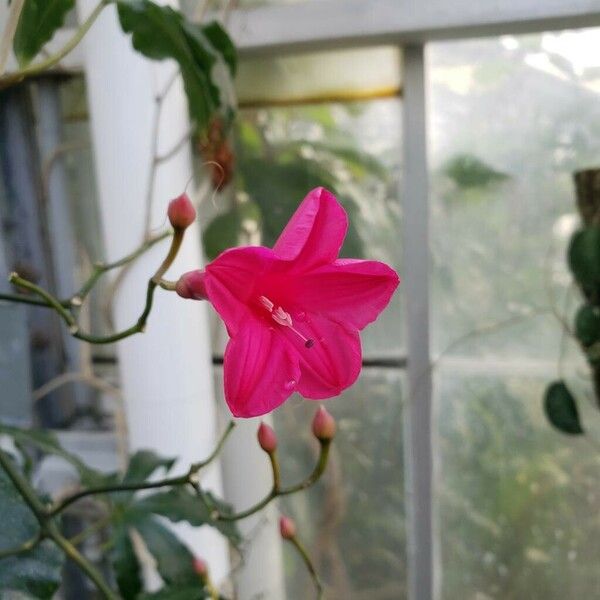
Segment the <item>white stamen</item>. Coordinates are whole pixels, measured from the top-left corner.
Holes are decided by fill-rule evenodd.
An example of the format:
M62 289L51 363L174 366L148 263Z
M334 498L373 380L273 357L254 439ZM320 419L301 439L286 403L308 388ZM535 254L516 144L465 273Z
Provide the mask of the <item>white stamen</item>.
M274 304L269 299L264 296L260 296L259 299L260 301L263 305L269 312L273 312Z
M280 305L274 310L275 306L273 302L264 296L260 296L259 299L264 308L270 313L274 321L280 325L287 327L297 335L304 341L307 348L311 348L314 344L314 340L307 338L302 334L293 326L293 322L290 314L284 310Z

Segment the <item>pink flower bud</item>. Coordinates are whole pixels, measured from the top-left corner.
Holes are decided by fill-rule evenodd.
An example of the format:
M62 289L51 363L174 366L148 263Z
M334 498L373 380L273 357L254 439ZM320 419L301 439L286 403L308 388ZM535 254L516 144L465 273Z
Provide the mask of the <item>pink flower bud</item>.
M294 538L296 534L296 526L294 522L291 518L285 516L281 516L279 524L280 530L280 534L283 539L290 540Z
M205 272L200 270L196 270L185 273L181 276L177 282L176 287L176 293L181 297L187 299L203 300L207 299L207 295L205 283Z
M312 431L316 438L321 441L328 441L332 440L336 432L336 424L335 420L329 412L322 406L315 413L312 424Z
M185 192L169 203L167 214L170 222L173 228L181 230L185 229L195 221L196 217L196 211L191 201Z
M271 454L276 450L277 446L277 439L276 435L274 431L270 426L263 422L262 421L258 429L257 436L259 444L266 453Z
M203 578L207 577L208 573L208 566L205 560L201 558L195 557L193 560L193 569L199 576Z

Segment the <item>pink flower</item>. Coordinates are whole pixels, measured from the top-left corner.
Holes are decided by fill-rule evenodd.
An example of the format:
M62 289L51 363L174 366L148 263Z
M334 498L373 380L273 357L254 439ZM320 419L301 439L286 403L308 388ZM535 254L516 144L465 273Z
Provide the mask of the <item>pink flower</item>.
M233 414L239 417L252 417L267 413L279 407L295 390L308 399L323 399L336 396L355 382L361 369L361 349L359 331L374 320L387 305L399 282L396 272L383 262L337 258L348 227L347 215L334 196L322 187L309 193L290 220L273 248L247 247L228 249L207 266L202 278L197 270L183 276L178 287L186 292L183 297L208 299L225 322L230 338L224 357L224 383L226 400Z

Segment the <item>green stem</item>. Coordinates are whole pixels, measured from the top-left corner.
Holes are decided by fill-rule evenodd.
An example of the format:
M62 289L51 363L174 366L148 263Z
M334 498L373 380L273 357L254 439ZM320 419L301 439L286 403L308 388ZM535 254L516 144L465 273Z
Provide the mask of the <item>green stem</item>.
M76 563L79 567L93 582L107 600L118 600L118 596L113 592L97 569L64 537L60 533L54 524L50 522L47 526L48 537L50 537L72 561Z
M320 453L318 461L310 475L299 483L287 488L279 488L278 481L278 475L273 466L278 464L272 460L271 463L273 471L273 486L270 492L260 501L246 510L234 514L218 513L214 520L227 521L237 521L249 517L264 508L273 500L278 497L292 494L310 487L319 480L325 470L328 460L330 445L330 440L320 441Z
M9 281L14 285L27 290L35 294L45 301L48 306L54 309L65 322L74 335L77 331L78 326L75 319L68 309L64 307L60 301L47 291L33 283L26 280L21 277L16 273L12 272L9 277Z
M9 302L26 304L40 306L50 308L54 308L41 298L37 298L22 294L10 294L0 293L0 300Z
M106 486L101 486L89 488L78 492L66 498L48 511L48 516L55 516L59 514L72 504L87 496L100 494L136 491L184 485L189 484L195 485L195 477L198 471L210 464L219 454L227 438L235 426L235 423L230 422L213 451L206 460L192 464L186 474L153 482L123 483Z
M16 467L13 463L12 459L0 447L0 465L6 473L19 493L28 505L40 523L43 524L46 518L46 509L26 479Z
M71 299L71 303L81 303L93 288L102 275L111 270L122 267L136 259L159 242L164 240L172 235L172 231L168 231L148 239L135 250L124 257L111 263L99 263L94 265L92 274L84 283L77 293L75 293Z
M288 540L295 548L302 558L305 565L314 583L317 593L317 600L321 600L323 597L323 587L313 564L308 553L296 536L294 536Z
M2 550L0 550L0 560L5 558L22 554L28 552L37 546L42 540L43 536L38 532L34 537L28 540L19 546Z
M61 60L77 46L91 27L103 9L111 0L101 0L93 11L85 21L79 27L71 39L57 52L51 55L44 60L30 65L12 73L8 73L0 78L0 90L20 82L28 77L39 74L55 65Z

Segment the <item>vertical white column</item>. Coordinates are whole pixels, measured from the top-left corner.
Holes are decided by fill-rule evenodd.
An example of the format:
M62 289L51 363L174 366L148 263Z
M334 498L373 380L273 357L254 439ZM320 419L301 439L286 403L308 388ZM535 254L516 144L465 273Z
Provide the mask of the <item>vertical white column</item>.
M404 284L406 307L408 401L405 410L405 450L407 473L408 545L409 600L431 600L434 594L433 575L432 444L431 405L432 387L430 365L429 332L429 221L424 54L424 46L406 46L404 50L403 122L404 158L403 165L403 208Z
M244 562L240 569L236 570L234 580L238 600L249 600L260 598L267 600L286 600L285 592L282 547L278 525L279 513L276 504L272 503L257 514L239 522L240 531L246 541L244 551ZM272 485L272 472L267 454L258 445L256 435L261 419L251 419L237 420L237 426L223 455L226 497L237 511L242 511L265 497ZM272 425L271 417L262 419Z
M132 251L142 238L146 206L145 199L151 165L152 131L156 97L175 71L175 64L169 61L157 62L148 61L132 50L130 38L121 32L114 6L108 6L84 40L85 68L105 244L109 261ZM191 463L208 455L215 442L215 411L206 307L200 302L183 301L174 294L158 290L146 333L133 336L117 344L131 449L150 448L162 454L180 457L177 468L181 473ZM120 288L114 303L114 321L118 329L134 324L143 307L146 283L164 256L166 246L162 243L137 261ZM182 192L192 173L190 152L186 149L159 167L154 196L152 224L156 229L166 224L166 207L169 200ZM188 127L187 105L181 82L177 81L164 103L159 130L159 152L164 152L181 137ZM190 527L176 527L197 555L207 559L216 580L229 570L226 542L208 526L194 532ZM179 257L167 277L175 278L183 271L199 267L201 258L199 231L195 225L188 232ZM206 473L203 480L206 486L221 494L220 466L216 463ZM80 19L85 18L96 4L96 0L83 0L79 5Z

